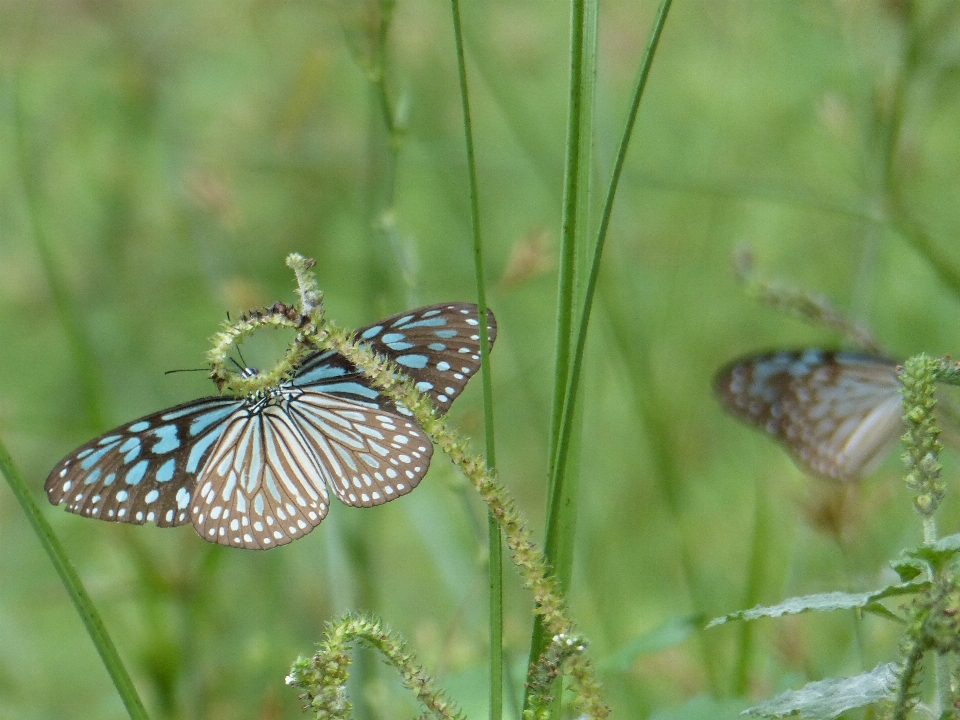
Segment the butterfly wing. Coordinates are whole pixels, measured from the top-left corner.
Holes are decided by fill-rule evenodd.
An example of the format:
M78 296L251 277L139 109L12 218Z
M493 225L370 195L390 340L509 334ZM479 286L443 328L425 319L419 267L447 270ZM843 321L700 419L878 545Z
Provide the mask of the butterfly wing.
M243 403L230 398L206 397L179 405L120 426L90 441L65 457L51 472L45 484L45 489L52 504L66 503L67 511L108 521L138 524L154 522L159 526L176 526L190 521L188 510L198 474L225 427L223 421Z
M876 466L901 433L900 387L893 361L859 353L804 350L792 352L784 351L750 357L733 362L719 372L715 381L715 391L726 408L742 419L776 437L792 452L800 465L817 475L840 480L853 480L865 475Z
M326 480L340 501L348 505L360 507L369 507L381 504L412 491L427 472L433 451L432 443L415 421L400 414L383 411L371 411L329 396L325 393L305 392L290 403L290 414L295 417L307 443L321 458Z
M441 303L394 315L357 331L357 338L372 350L396 362L405 375L412 379L420 391L426 393L442 415L480 367L479 324L477 306L469 303ZM392 412L398 412L396 406L380 392L371 387L365 375L346 359L333 351L328 350L316 353L305 360L297 371L295 385L348 398ZM487 310L487 319L491 348L496 335L496 323L493 313Z
M283 401L260 408L244 408L234 413L207 464L191 512L197 533L211 542L253 549L266 549L288 543L309 532L324 518L329 508L328 485L345 504L366 507L380 504L411 491L425 474L432 454L432 445L413 421L380 409L368 409L330 394L293 389L285 392Z

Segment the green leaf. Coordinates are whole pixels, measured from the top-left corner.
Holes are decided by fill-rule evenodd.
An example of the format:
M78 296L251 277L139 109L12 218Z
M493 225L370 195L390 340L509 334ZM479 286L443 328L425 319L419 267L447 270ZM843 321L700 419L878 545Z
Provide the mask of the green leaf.
M930 573L930 568L926 562L922 562L914 558L909 558L901 557L891 563L892 567L902 581L907 582L913 580L919 576L924 575L929 577Z
M873 614L898 623L905 623L904 619L877 601L876 603L870 603L863 608L863 611Z
M944 537L934 543L928 548L938 552L949 552L950 554L954 554L960 551L960 533L955 534Z
M929 585L927 581L919 583L907 583L896 585L865 593L833 592L790 598L774 606L756 606L752 609L735 612L712 620L706 627L709 628L721 625L734 620L754 620L765 617L777 617L813 611L823 612L827 611L862 608L882 615L873 605L879 600L889 597L916 593Z
M873 704L881 701L894 699L897 679L895 663L881 664L870 672L851 677L835 678L810 683L799 690L784 693L744 712L749 715L768 717L780 717L794 715L815 720L827 720L838 716L845 711Z
M940 539L932 544L918 547L903 551L893 564L894 568L903 579L912 579L922 573L927 573L931 577L937 574L946 564L954 559L960 551L960 534L954 534Z

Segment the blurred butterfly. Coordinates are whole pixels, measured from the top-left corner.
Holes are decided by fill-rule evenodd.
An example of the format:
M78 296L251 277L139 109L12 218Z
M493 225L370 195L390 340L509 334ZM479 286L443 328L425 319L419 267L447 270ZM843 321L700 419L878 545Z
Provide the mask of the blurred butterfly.
M738 359L724 368L715 376L714 389L724 406L743 420L771 434L786 446L801 467L819 476L840 480L856 480L874 469L903 432L901 400L895 362L875 356L852 352L837 352L809 349L797 351L781 351Z
M51 504L65 503L68 511L111 522L173 526L192 522L199 535L210 542L252 549L266 549L285 544L311 531L327 515L330 491L347 506L376 506L412 491L426 473L434 448L409 411L376 389L356 366L333 350L321 350L305 358L290 381L252 398L204 397L129 422L86 443L63 459L48 476L45 486ZM446 302L395 315L356 331L358 339L370 349L393 360L443 414L480 367L479 323L476 305ZM488 310L487 319L491 345L497 332L494 316Z

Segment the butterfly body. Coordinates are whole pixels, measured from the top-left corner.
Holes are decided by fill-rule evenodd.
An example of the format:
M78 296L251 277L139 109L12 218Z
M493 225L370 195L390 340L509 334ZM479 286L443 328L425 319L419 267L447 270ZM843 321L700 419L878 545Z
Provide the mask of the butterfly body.
M288 543L312 530L329 510L329 491L348 506L371 507L411 492L426 473L433 451L431 443L409 412L372 386L362 371L338 353L325 349L306 358L290 381L248 398L206 397L140 418L90 441L64 458L51 472L45 486L51 504L65 503L68 511L113 522L173 526L192 522L199 535L214 543L264 550ZM358 330L358 338L376 352L392 359L443 414L479 367L479 338L476 306L459 302L420 308ZM496 334L495 319L488 313L491 344Z
M840 480L855 480L873 469L902 432L900 388L894 361L860 353L807 349L774 352L742 358L729 364L718 373L714 385L715 392L725 407L740 418L774 436L788 448L801 466L820 476Z

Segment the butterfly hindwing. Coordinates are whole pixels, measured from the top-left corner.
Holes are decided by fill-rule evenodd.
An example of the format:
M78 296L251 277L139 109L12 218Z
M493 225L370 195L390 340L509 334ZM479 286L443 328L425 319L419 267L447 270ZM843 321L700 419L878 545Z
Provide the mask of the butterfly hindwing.
M311 531L326 516L329 506L328 487L347 505L366 507L381 504L411 491L425 474L433 451L431 443L413 420L382 410L368 410L328 394L293 389L279 402L256 412L240 411L228 425L211 457L190 513L198 533L210 542L262 550L285 544Z
M49 500L54 505L65 503L67 511L109 521L139 524L154 522L159 526L176 526L190 521L188 510L196 480L214 444L223 432L223 420L243 403L232 398L208 397L182 404L122 425L90 441L67 456L50 473L45 485Z
M291 402L291 412L298 420L298 424L308 444L321 458L327 481L340 501L350 506L367 507L378 505L410 492L426 474L433 452L433 445L415 421L400 414L359 408L322 393L306 392Z
M754 356L733 362L718 373L715 383L716 393L726 407L744 420L777 437L794 455L800 464L817 475L842 480L856 479L870 471L901 433L899 384L894 361L860 353L803 350L777 352Z
M307 445L293 418L279 405L270 405L262 408L242 409L230 420L209 460L190 510L195 529L204 539L221 544L260 549L286 544L316 526L328 513L329 499L319 458Z

